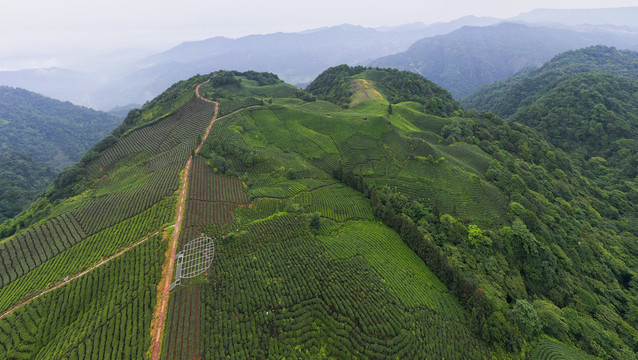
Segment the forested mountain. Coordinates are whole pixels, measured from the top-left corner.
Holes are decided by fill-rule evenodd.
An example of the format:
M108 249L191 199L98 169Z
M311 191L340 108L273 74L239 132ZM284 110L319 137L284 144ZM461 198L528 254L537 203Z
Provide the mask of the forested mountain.
M506 78L524 68L540 66L556 55L565 51L592 45L602 44L621 48L638 49L638 34L630 32L610 32L591 29L579 31L513 23L502 23L497 25L482 27L465 27L447 34L421 39L404 52L384 57L371 62L372 66L392 67L404 70L409 70L420 74L448 90L457 98L468 95L482 85Z
M377 69L372 70L362 66L350 67L346 65L342 65L328 69L321 74L309 85L306 90L322 99L336 104L346 108L366 100L386 98L391 109L391 104L410 101L424 105L424 111L437 115L450 116L459 108L458 104L452 97L450 93L428 80L416 74L394 69ZM353 82L352 78L365 72L366 76Z
M9 218L13 217L29 206L33 200L39 196L42 192L51 182L57 173L57 171L44 163L35 160L31 154L9 152L0 152L0 222L3 222Z
M572 154L583 162L587 161L591 171L607 173L608 167L617 169L624 177L633 178L637 175L638 129L638 53L599 46L570 51L557 56L539 69L518 75L506 80L485 86L463 100L465 107L490 111L507 118L535 128L555 145ZM605 182L612 184L616 182L607 178Z
M53 168L61 169L78 161L85 152L113 129L121 122L121 118L101 112L52 99L23 89L4 87L0 87L0 147L1 151L27 152L32 153L35 159L46 163Z
M628 178L611 187L602 186L600 175L523 124L505 122L495 115L461 109L447 91L411 72L341 65L324 71L304 92L267 73L221 71L179 82L138 110L131 111L122 125L85 155L80 163L59 174L50 190L19 217L0 226L0 354L0 358L61 359L334 357L339 358L573 358L634 359L638 344L636 269L638 256L638 186ZM173 273L174 249L203 234L213 238L216 253L208 272L167 292ZM597 86L596 77L575 80L574 86ZM600 78L624 88L623 78ZM182 192L185 206L176 207Z
M30 204L50 183L59 170L76 162L92 146L114 128L121 120L120 118L55 100L24 90L0 86L0 222L13 217Z
M469 108L490 111L502 117L508 117L514 114L519 108L530 104L562 80L568 79L575 75L589 72L596 73L603 73L625 77L632 80L638 80L638 52L624 51L602 46L594 46L587 48L565 52L556 56L540 68L524 72L505 80L492 83L483 87L474 93L462 99L462 103Z

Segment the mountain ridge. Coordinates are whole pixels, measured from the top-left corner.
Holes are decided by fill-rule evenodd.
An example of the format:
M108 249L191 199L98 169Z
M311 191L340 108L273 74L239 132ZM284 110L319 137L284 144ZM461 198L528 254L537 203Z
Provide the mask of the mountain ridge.
M516 90L522 86L521 81L528 77L527 82L534 82L534 91L531 92L531 96L537 96L543 91L547 91L553 84L552 79L559 80L570 75L587 72L595 72L606 73L626 77L633 80L638 80L635 71L638 67L638 52L622 50L618 50L612 47L598 46L593 46L587 48L565 52L556 56L541 67L508 79L487 85L461 101L467 106L481 110L488 110L504 117L509 117L515 112L521 102L533 100L524 98L528 94L522 94L522 90ZM501 101L500 105L487 102L481 103L481 94L497 88L500 94L501 88L513 85L508 91L512 94L503 94L507 100L498 97L492 100ZM543 76L550 80L544 80Z
M2 164L0 174L0 222L15 217L43 192L58 173L64 168L77 162L86 151L115 127L119 123L120 118L90 109L55 100L23 89L0 86L0 160Z
M46 357L141 357L150 355L152 314L158 303L163 268L171 259L164 236L177 230L181 246L203 234L215 239L216 255L207 275L175 288L170 297L161 356L214 357L321 356L376 358L515 358L528 354L553 354L586 358L583 352L606 359L631 359L638 332L635 314L636 206L631 202L635 185L630 180L613 189L598 185L599 176L525 125L505 122L494 114L460 108L447 91L411 72L341 65L321 74L309 93L282 82L274 73L219 71L178 82L139 109L131 111L122 124L84 156L82 162L58 176L51 190L18 219L15 234L0 241L0 306L0 311L109 257L148 237L144 242L88 274L37 298L0 320L0 356ZM194 153L215 110L195 95L196 87L204 97L219 102L220 115L199 153ZM187 187L182 231L175 229L177 189ZM32 329L40 323L44 334L34 346ZM192 161L191 176L181 182L185 162ZM444 111L427 104L438 97ZM181 341L182 334L197 334L190 342Z
M449 22L415 25L381 27L377 29L370 28L373 38L361 40L384 45L385 51L380 53L372 45L365 49L358 48L356 42L347 42L347 47L357 48L355 53L330 59L325 55L332 53L344 55L343 50L336 46L320 49L309 57L283 67L278 67L272 64L262 64L257 61L245 62L244 58L250 56L267 59L269 54L258 49L256 55L249 52L238 53L234 60L227 62L210 52L207 61L201 50L200 60L208 63L198 65L196 61L185 61L174 55L171 61L166 60L163 64L174 63L169 66L150 63L149 58L159 60L162 53L170 52L170 48L150 56L144 51L125 51L96 58L87 59L91 64L77 64L69 65L72 69L58 69L58 74L53 78L41 75L41 70L31 70L20 73L0 72L0 82L6 85L22 87L56 98L104 110L130 103L142 104L156 95L176 81L200 73L207 73L214 69L257 70L275 72L288 82L297 85L306 85L325 68L343 63L354 65L366 65L376 58L405 50L416 41L422 38L448 33L466 25L476 25L485 26L504 21L526 21L514 18L504 19L466 16ZM565 21L579 18L568 12L562 24L542 22L551 27L564 27L592 32L607 32L617 33L630 31L635 34L637 30L616 28L624 24L609 26L598 25L588 26L581 24L564 25ZM278 35L283 36L287 34L310 35L326 31L330 27L326 27L293 33L279 33L259 36ZM218 44L214 47L218 50L241 39L229 39L223 40L216 36ZM188 41L176 47L191 48L201 41ZM283 61L295 59L295 53L282 56ZM594 9L594 13L602 11L619 12L614 9ZM422 73L439 83L431 74ZM385 39L390 33L394 34L391 40ZM343 39L335 38L335 45ZM368 56L360 56L362 52L368 52ZM396 48L392 43L403 44ZM457 89L450 89L457 96ZM347 25L355 29L357 25ZM50 54L47 59L56 57ZM315 64L316 58L322 60ZM17 79L15 74L22 74ZM605 45L620 45L614 43ZM243 65L238 68L235 64Z
M422 39L413 44L407 51L372 61L369 66L388 66L419 73L452 92L456 98L468 95L482 85L506 78L526 67L539 67L556 55L565 51L601 43L623 47L636 46L638 35L623 35L576 31L569 29L560 29L506 22L486 27L464 27L448 34Z
M540 68L482 87L473 94L461 100L465 106L484 111L491 111L511 121L516 121L535 128L555 145L567 151L586 165L586 170L599 173L607 173L606 177L601 176L601 185L614 187L625 178L633 179L636 175L635 166L635 153L638 149L635 139L638 126L638 105L635 99L638 83L638 52L623 50L601 46L595 46L559 54Z

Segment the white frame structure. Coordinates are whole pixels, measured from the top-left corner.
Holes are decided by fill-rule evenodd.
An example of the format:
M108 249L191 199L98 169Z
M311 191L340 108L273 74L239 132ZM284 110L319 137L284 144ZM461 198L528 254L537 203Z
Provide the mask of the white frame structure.
M181 279L186 278L193 278L205 272L211 265L214 257L215 247L213 239L209 237L199 237L185 244L182 250L176 256L176 273L175 280L172 285L171 283L170 290L181 284Z

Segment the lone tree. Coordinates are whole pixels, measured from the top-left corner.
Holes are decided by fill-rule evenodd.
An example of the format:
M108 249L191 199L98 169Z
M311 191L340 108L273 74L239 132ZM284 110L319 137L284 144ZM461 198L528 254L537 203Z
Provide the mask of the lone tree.
M312 230L317 230L319 229L321 224L320 215L318 212L316 212L311 215L310 223L309 225Z
M388 110L388 114L391 115L392 113L392 105L393 104L389 103Z

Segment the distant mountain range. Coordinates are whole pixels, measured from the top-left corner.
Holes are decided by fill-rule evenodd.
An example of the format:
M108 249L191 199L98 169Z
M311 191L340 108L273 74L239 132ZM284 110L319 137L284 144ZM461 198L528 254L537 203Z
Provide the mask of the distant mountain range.
M350 64L365 64L379 57L405 50L418 39L442 33L467 25L482 25L494 23L498 19L466 17L450 23L441 23L428 26L418 23L400 27L387 28L379 30L350 25L346 25L317 29L296 33L279 33L263 35L253 35L235 39L217 37L195 42L186 42L176 47L142 60L130 67L137 70L124 74L93 94L91 101L101 109L132 102L142 103L151 98L176 81L198 74L220 69L266 71L276 73L285 81L303 87L316 77L325 68L343 63Z
M13 71L0 71L0 85L21 88L61 100L70 101L76 104L85 104L89 106L87 90L94 85L89 74L75 70L53 67L47 68L28 69Z
M515 21L522 21L532 23L557 23L569 25L579 25L583 24L598 25L604 25L608 24L618 26L638 27L636 20L638 17L638 7L623 7L619 8L587 9L538 9L518 15L510 20Z
M603 46L595 46L560 54L538 69L487 85L461 100L465 108L492 112L509 120L533 127L546 137L548 141L585 161L595 157L601 158L605 166L617 168L628 178L637 176L638 130L638 52L618 50Z
M56 98L104 110L133 103L141 104L149 100L176 81L201 73L207 73L220 69L270 71L289 83L304 87L325 68L340 64L389 66L418 72L451 91L457 97L467 95L481 85L504 78L527 66L539 66L561 51L599 44L638 50L638 31L631 22L638 7L632 8L583 10L539 10L523 14L509 20L535 26L495 25L504 19L467 16L453 21L430 24L416 23L373 29L347 24L292 33L279 33L248 36L236 39L218 37L184 43L160 53L135 60L114 57L108 66L102 63L104 70L35 69L0 73L0 84L22 87Z
M448 34L421 39L404 52L377 59L369 64L373 66L390 67L417 72L450 91L456 98L468 95L482 85L505 78L526 67L538 67L550 59L555 55L564 51L599 44L614 46L625 49L638 49L638 32L608 32L595 29L580 31L510 23L502 23L485 27L464 27Z

